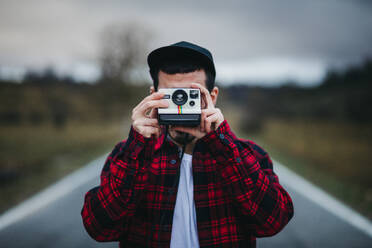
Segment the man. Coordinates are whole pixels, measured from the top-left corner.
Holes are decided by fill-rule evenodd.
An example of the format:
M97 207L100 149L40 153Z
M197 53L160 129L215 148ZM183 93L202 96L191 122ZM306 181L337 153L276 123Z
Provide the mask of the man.
M92 189L86 194L82 214L84 225L91 237L98 241L120 241L120 247L255 247L256 237L270 236L277 233L286 225L293 215L293 205L290 197L282 187L273 171L272 163L267 153L252 141L238 139L231 130L220 109L215 107L219 91L214 85L215 69L211 53L206 49L188 42L181 42L154 50L147 58L154 85L150 88L151 94L141 101L132 111L132 126L127 140L119 143L108 157L102 170L100 186ZM194 88L200 90L202 98L202 111L200 125L196 127L172 126L165 128L158 124L157 109L168 107L168 102L163 99L164 94L156 91L160 88Z

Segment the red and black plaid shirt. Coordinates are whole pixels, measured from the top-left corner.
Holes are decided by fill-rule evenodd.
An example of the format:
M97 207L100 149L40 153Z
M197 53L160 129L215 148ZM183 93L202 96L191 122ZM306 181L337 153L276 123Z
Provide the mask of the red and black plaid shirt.
M193 154L192 164L197 225L200 247L255 247L256 237L270 236L276 234L286 225L293 215L293 206L290 196L282 187L273 171L272 163L267 153L253 142L236 138L225 120L216 130L209 133L197 142ZM98 241L120 241L120 247L169 247L171 236L173 214L175 206L180 162L178 147L170 141L162 137L157 140L144 138L132 128L128 140L119 143L108 157L102 170L100 186L92 189L86 194L82 214L84 225L91 237Z

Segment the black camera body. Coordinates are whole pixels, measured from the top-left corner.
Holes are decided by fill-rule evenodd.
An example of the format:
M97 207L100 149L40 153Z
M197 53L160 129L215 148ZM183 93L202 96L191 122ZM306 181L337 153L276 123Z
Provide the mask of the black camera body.
M200 125L201 115L201 95L199 89L191 88L163 88L158 91L164 93L163 99L167 100L170 105L166 108L158 108L158 120L160 125L173 125L192 126L196 126Z

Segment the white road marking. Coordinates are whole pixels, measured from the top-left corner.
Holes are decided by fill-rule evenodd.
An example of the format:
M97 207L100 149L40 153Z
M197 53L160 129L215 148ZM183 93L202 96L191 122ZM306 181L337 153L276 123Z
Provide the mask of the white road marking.
M0 216L0 231L5 228L42 208L46 206L56 200L71 192L75 189L91 180L99 174L107 156L107 154L102 156L89 163L84 167L74 172L37 194L28 199L11 209L7 211Z
M37 194L13 208L7 211L0 216L0 231L5 228L44 207L56 200L71 192L75 189L98 176L107 156L107 153L89 163L84 167L69 175ZM369 220L357 213L322 190L288 169L277 161L273 161L275 165L274 170L278 175L281 183L290 187L297 192L301 194L314 203L319 205L331 213L362 231L372 238L372 225Z
M372 237L372 223L366 218L359 214L324 191L293 172L279 162L274 161L274 169L275 173L279 176L280 183L286 186L290 187L295 191L299 193L314 203L322 207L331 213L365 233L370 237Z

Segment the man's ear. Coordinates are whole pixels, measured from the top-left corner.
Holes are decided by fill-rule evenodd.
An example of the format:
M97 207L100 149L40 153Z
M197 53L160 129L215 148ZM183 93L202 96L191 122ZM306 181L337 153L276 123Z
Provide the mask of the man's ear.
M151 86L150 89L150 94L151 94L155 93L155 89L154 86Z
M216 105L217 100L219 92L219 91L218 87L215 86L211 92L210 94L212 99L213 104Z

